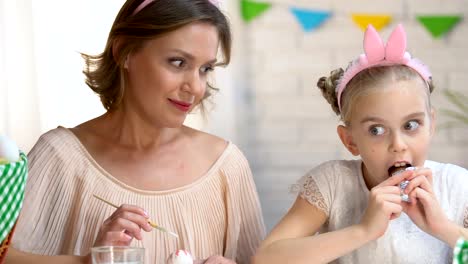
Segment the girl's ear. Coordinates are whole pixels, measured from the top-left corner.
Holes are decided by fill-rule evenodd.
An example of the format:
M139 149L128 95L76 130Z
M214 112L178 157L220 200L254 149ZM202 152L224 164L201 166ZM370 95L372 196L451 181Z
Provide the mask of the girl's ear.
M339 125L337 128L337 132L343 144L348 150L352 155L357 156L360 154L359 150L353 139L352 134L349 128L350 127L342 126L344 125Z

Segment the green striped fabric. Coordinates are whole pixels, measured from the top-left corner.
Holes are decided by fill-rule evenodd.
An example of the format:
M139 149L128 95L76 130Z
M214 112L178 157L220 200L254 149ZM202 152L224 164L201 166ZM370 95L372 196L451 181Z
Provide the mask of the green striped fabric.
M16 222L22 206L24 195L24 190L28 172L27 163L27 158L24 153L20 153L20 161L0 165L0 242L2 243L8 235Z
M454 249L454 255L453 264L467 264L468 262L468 240L466 240L462 238L460 238L457 242L457 243Z

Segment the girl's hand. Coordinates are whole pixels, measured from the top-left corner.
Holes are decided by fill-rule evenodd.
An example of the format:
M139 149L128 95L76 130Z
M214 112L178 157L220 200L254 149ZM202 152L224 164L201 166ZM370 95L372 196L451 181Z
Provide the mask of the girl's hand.
M94 246L129 246L134 237L138 240L142 240L141 229L142 229L148 232L152 230L152 228L148 222L148 214L141 208L136 206L123 204L109 217L105 220L99 231L95 241Z
M194 264L236 264L236 262L232 260L225 258L222 256L218 255L214 255L205 260L198 260L194 261Z
M371 240L374 240L382 236L385 232L391 219L392 220L399 217L402 211L402 201L400 195L400 189L397 185L402 181L411 176L414 172L410 171L406 171L402 173L391 177L374 187L370 192L368 205L360 224L364 229L367 234L369 234Z
M431 169L427 168L418 168L414 171L414 175L407 179L411 182L407 186L404 192L409 195L410 202L403 205L403 210L418 227L425 232L439 238L445 233L446 229L451 223L440 206L433 191L432 184L433 175Z

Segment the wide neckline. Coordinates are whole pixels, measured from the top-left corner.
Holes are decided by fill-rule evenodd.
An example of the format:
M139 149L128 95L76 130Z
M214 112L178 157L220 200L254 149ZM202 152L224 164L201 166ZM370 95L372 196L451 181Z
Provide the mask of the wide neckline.
M216 172L223 163L226 158L233 149L233 143L229 140L225 149L217 159L205 173L193 182L172 189L162 190L145 190L136 188L125 183L115 177L101 166L88 151L79 139L70 129L65 127L59 126L58 129L63 130L70 138L80 151L91 164L94 168L100 172L99 176L102 176L107 179L119 186L127 190L137 193L145 195L164 195L182 192L190 189L202 183L211 178L212 175L216 175L215 171Z

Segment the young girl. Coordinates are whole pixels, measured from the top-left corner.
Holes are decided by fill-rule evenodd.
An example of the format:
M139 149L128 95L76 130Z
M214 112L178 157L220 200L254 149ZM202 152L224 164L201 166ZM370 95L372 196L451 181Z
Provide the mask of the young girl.
M452 250L461 231L468 226L468 171L458 166L426 160L431 138L435 129L434 111L431 107L429 96L433 89L430 71L406 52L406 35L400 24L390 36L388 43L384 45L374 28L370 25L365 34L364 45L365 53L350 64L346 71L340 70L332 72L331 76L319 78L318 86L344 124L339 126L337 132L344 146L355 156L361 156L360 160L329 161L313 169L301 179L299 196L290 210L261 245L254 259L254 263L323 263L336 260L332 263L447 263L451 261Z

